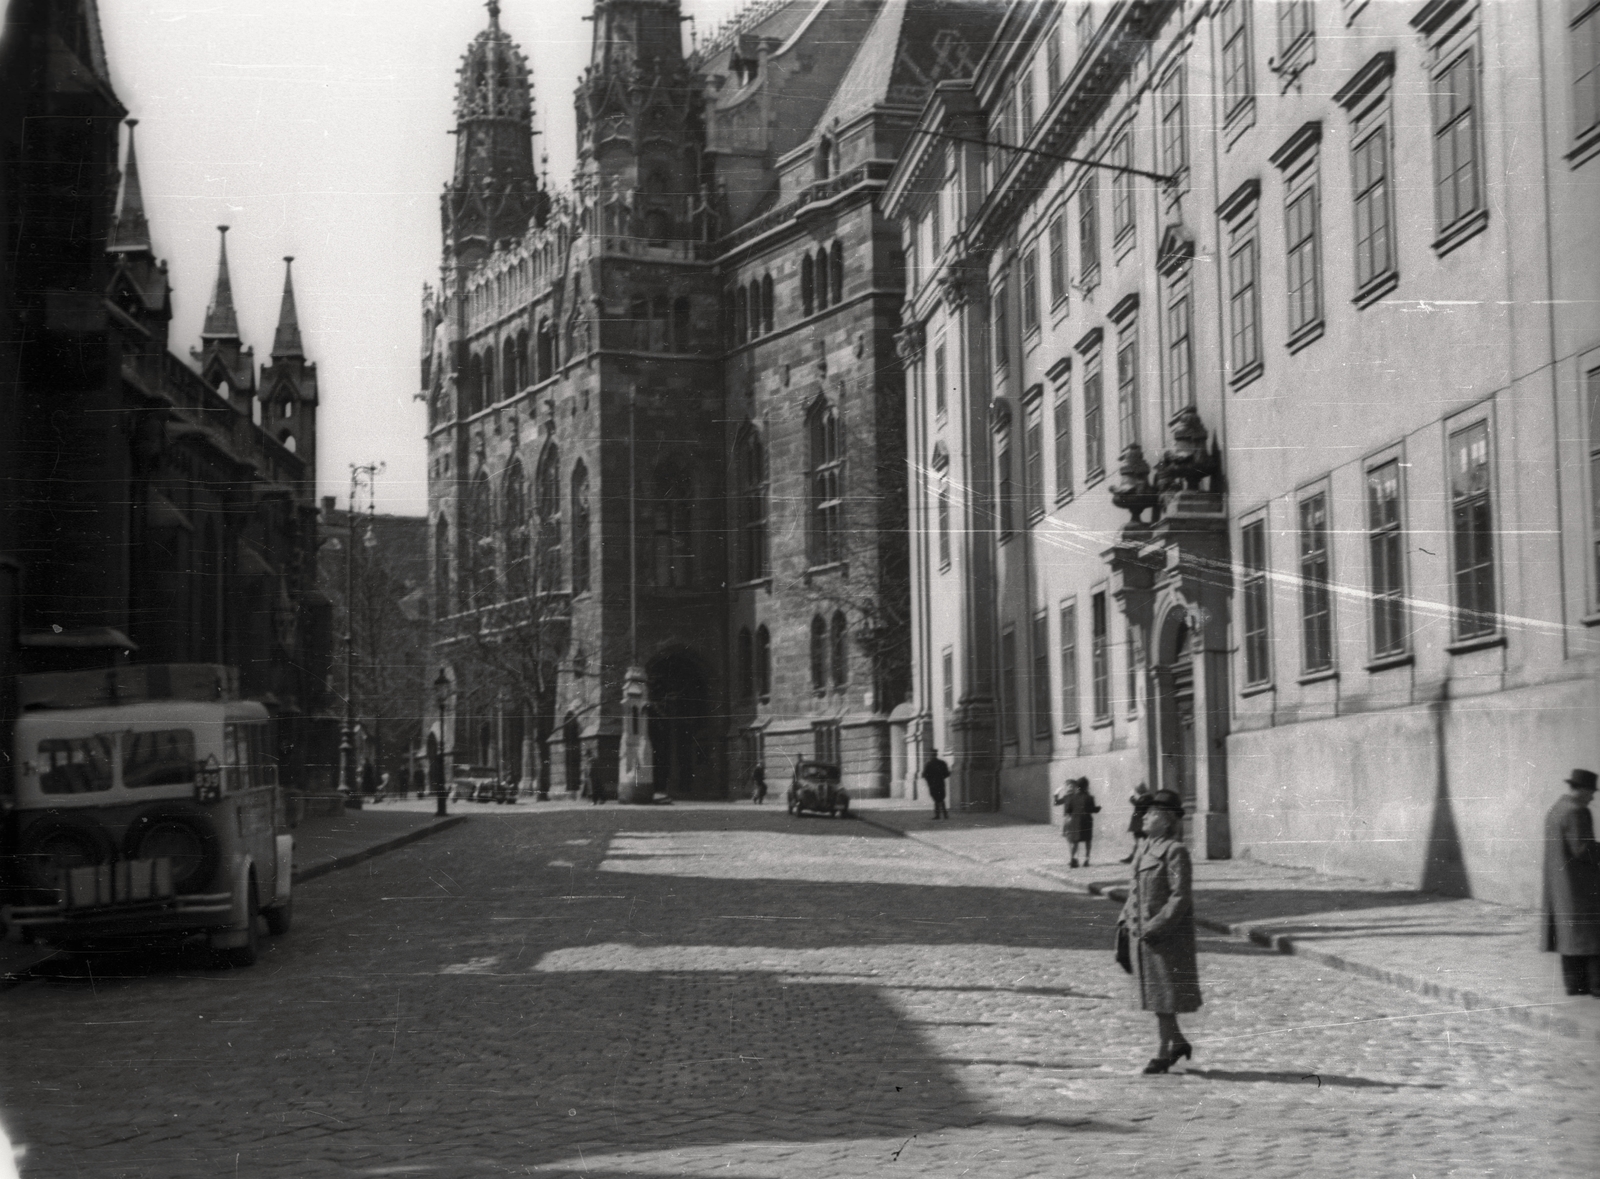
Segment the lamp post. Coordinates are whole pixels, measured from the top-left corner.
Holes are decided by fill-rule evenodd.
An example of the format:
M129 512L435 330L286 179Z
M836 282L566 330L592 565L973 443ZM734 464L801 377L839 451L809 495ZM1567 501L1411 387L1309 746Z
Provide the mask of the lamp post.
M445 742L445 713L448 697L450 682L442 668L433 683L439 711L438 756L438 766L435 784L436 794L436 814L441 817L447 814L446 769L448 760Z

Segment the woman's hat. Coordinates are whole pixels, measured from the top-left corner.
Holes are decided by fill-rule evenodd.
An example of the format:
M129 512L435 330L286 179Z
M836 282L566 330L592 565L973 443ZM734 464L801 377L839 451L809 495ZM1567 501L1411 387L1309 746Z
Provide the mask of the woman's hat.
M1177 792L1167 789L1163 789L1155 792L1151 797L1151 806L1156 809L1163 809L1182 814L1184 808L1182 798Z

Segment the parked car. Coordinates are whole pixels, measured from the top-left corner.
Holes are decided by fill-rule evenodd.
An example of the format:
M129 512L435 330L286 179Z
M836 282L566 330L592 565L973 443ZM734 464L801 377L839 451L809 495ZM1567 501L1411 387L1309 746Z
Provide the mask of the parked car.
M452 770L451 801L493 801L496 785L499 779L496 769L491 766L455 765Z
M507 774L498 779L492 791L492 801L501 804L516 804L518 800L518 781L514 776Z
M848 793L840 784L842 774L839 766L815 761L801 761L796 764L787 797L788 809L791 815L798 816L806 811L845 818L849 818L850 799Z

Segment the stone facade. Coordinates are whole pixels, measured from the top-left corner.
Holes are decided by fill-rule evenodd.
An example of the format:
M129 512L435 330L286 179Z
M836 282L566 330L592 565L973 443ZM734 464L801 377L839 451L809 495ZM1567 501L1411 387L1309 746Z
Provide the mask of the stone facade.
M1209 856L1249 855L1522 903L1534 900L1538 865L1521 850L1568 769L1597 761L1593 453L1600 387L1594 256L1600 206L1582 197L1597 161L1592 46L1595 9L1560 5L1228 3L1013 5L971 83L940 87L892 180L885 205L902 225L910 275L906 336L921 347L910 373L913 541L917 717L954 756L953 803L1049 818L1053 789L1083 774L1114 815L1139 780L1183 794L1193 845Z
M623 685L629 667L643 668L649 699L649 788L676 797L724 797L744 791L754 759L766 758L771 781L786 775L792 758L817 756L840 762L852 788L879 795L891 789L891 713L908 692L902 373L892 340L904 284L897 235L873 206L920 104L937 78L974 60L998 14L985 4L860 0L764 5L685 58L676 0L619 0L595 6L592 61L577 90L579 161L571 192L553 193L532 171L530 80L493 4L489 28L472 43L460 74L457 169L444 198L444 256L439 287L424 292L424 395L430 403L430 506L441 663L450 683L442 739L455 760L495 764L540 791L574 789L590 756L605 790L616 790L623 747ZM496 218L509 201L523 221L514 231Z

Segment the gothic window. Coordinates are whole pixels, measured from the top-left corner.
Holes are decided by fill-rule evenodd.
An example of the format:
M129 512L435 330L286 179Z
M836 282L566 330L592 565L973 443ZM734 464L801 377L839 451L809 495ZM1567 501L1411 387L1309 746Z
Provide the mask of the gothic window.
M524 596L529 591L529 518L524 470L519 460L513 460L507 472L502 500L502 523L505 536L506 590L508 597Z
M759 435L753 426L747 425L742 433L738 447L738 466L740 494L739 513L740 522L738 580L751 581L766 576L768 569L767 521L768 478L765 448Z
M656 295L652 302L650 329L649 351L669 351L669 304L665 295Z
M536 470L535 509L538 520L538 547L535 557L538 588L543 593L556 592L560 587L562 564L562 536L560 490L560 464L559 451L554 442L546 442Z
M450 545L450 527L446 518L441 516L437 523L435 538L435 586L436 617L441 617L451 612L453 601L451 592L450 575L451 554Z
M671 236L671 217L664 211L654 207L646 213L644 219L644 235L652 244L659 245L665 244Z
M844 687L849 682L847 623L844 613L837 610L833 616L830 629L830 644L832 683L836 689Z
M752 280L749 286L749 335L752 340L757 338L762 334L763 310L762 290L759 280Z
M574 468L571 478L572 544L572 570L571 587L573 593L586 592L590 587L591 551L590 510L588 492L588 478L586 465L580 460Z
M517 342L517 379L516 386L518 390L528 387L532 383L532 373L530 365L529 336L528 331L524 330L518 333Z
M838 415L832 407L823 402L813 409L810 420L810 564L817 567L844 560L842 479L844 454Z
M680 297L673 303L673 318L672 327L673 339L672 350L679 352L688 352L693 350L691 335L691 305L688 297Z
M815 305L814 266L812 256L807 252L802 258L800 272L801 296L804 315L809 316L814 313Z
M519 368L518 356L514 340L509 338L504 342L501 372L502 382L501 399L508 400L516 396L520 389L518 382Z
M843 299L844 269L844 256L842 242L836 241L832 245L831 280L831 292L830 303L837 304Z
M739 632L737 642L738 674L738 691L740 700L752 700L755 695L755 679L754 642L752 634L748 627L742 627Z
M466 489L462 524L462 561L464 577L464 606L469 609L476 608L491 600L493 595L495 548L492 521L491 492L487 473L481 469Z
M749 312L748 292L741 286L735 293L734 332L734 341L735 345L743 344L747 337L747 328Z
M761 701L769 700L771 693L771 649L770 632L764 624L757 628L755 636L755 659L756 689L758 697Z
M653 583L657 586L688 587L695 583L695 558L692 534L693 504L693 482L691 474L669 460L656 469L654 481L653 528Z
M463 417L473 416L482 407L484 373L481 357L474 353L469 360L464 411Z
M811 683L813 692L820 694L826 690L828 675L828 627L824 619L819 615L814 615L810 626L810 659Z
M832 175L833 161L833 142L830 136L824 136L819 139L814 155L814 178L819 181L827 179Z
M761 281L762 297L762 319L764 332L771 333L774 329L774 285L770 273L764 275Z
M829 304L828 295L829 282L828 277L829 269L827 253L825 248L819 249L815 257L815 275L817 310L825 310Z
M555 365L555 337L547 317L542 317L539 322L537 333L537 368L536 381L541 382L553 376Z
M492 343L483 352L483 366L482 381L479 391L478 409L484 409L496 400L496 353Z

